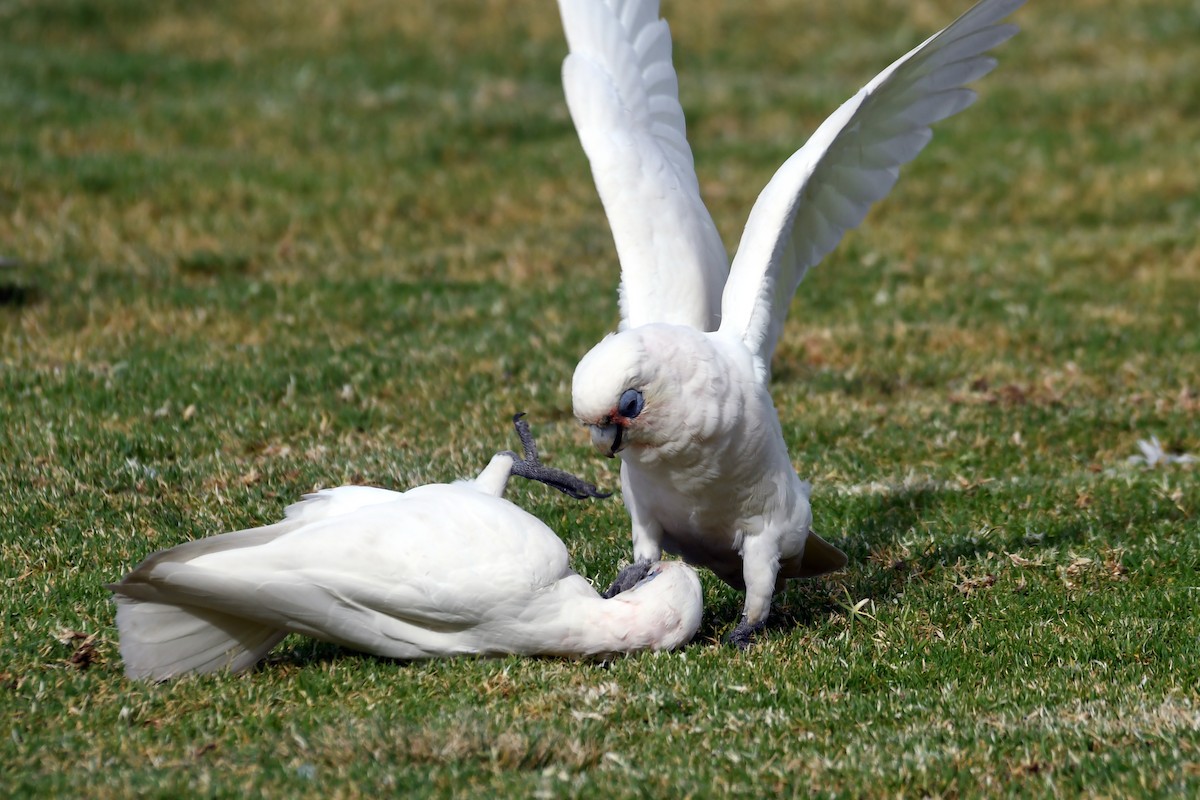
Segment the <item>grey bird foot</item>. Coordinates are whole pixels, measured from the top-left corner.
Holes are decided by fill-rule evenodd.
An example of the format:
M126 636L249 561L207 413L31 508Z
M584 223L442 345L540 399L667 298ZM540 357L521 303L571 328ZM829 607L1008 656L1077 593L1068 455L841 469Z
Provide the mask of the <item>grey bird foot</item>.
M646 576L653 563L648 559L641 559L622 569L612 584L602 595L606 600L632 588Z
M597 498L605 498L611 496L611 492L602 492L595 486L567 472L549 467L540 462L536 445L527 422L523 420L524 411L513 416L514 426L523 446L524 458L518 457L516 453L511 451L502 451L512 457L514 463L510 474L547 484L576 499Z
M727 637L725 641L743 651L749 648L756 633L764 628L765 620L754 624L748 624L744 617L741 621Z

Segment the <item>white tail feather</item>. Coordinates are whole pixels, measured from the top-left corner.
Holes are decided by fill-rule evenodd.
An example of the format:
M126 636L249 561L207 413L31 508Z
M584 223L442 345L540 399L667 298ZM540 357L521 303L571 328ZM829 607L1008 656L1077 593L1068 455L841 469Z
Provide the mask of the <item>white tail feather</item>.
M249 668L261 660L287 633L270 626L199 607L134 599L118 594L116 619L120 637L120 650L127 676L136 679L164 680L182 674L204 674L226 669L235 673Z

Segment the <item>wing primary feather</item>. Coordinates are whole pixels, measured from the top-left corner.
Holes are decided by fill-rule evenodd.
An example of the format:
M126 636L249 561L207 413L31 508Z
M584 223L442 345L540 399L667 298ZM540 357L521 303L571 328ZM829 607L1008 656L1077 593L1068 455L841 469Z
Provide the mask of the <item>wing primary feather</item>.
M623 28L627 31L636 31L641 29L657 20L659 15L659 3L655 0L648 2L639 2L632 0L624 3L617 2L616 7L617 15L621 22Z
M659 3L592 0L558 0L569 51L563 67L563 85L570 113L584 150L611 229L621 268L619 293L622 329L660 321L713 330L719 322L721 293L728 273L728 254L701 196L673 67L671 34L667 23L659 18Z
M890 65L826 119L803 147L782 165L757 199L747 221L721 301L721 330L740 337L755 356L760 380L769 381L771 357L794 293L806 273L838 244L845 232L861 223L873 203L887 195L897 179L900 167L915 157L933 137L930 126L971 106L977 95L964 85L987 74L998 62L985 53L1017 33L1017 25L999 22L1021 6L1025 0L982 0L955 21Z

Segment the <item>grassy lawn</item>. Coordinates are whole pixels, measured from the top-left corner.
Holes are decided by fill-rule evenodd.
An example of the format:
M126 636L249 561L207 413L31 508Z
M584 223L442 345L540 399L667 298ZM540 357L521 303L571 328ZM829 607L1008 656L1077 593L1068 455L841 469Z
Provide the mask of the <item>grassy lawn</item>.
M551 463L613 488L616 465L595 456L569 410L573 364L617 320L615 250L558 84L565 47L552 0L213 2L0 1L0 694L0 795L363 797L404 791L488 796L927 795L1192 795L1200 793L1200 466L1130 464L1139 440L1157 436L1168 450L1200 453L1200 8L1193 0L1080 0L1027 7L976 107L945 124L888 198L801 287L776 359L774 392L795 464L814 484L816 528L851 554L848 571L783 593L767 634L746 654L716 644L738 616L741 597L705 573L706 622L683 652L596 664L516 659L394 663L291 637L257 673L145 685L123 679L109 593L103 588L152 551L200 536L272 521L303 492L354 481L398 488L475 474L496 450L515 446L508 416L525 409ZM968 0L795 0L755 3L665 1L704 195L731 249L758 190L823 117L886 64L966 8ZM560 532L579 571L605 586L629 553L628 520L619 499L583 505L538 486L516 485L509 496Z

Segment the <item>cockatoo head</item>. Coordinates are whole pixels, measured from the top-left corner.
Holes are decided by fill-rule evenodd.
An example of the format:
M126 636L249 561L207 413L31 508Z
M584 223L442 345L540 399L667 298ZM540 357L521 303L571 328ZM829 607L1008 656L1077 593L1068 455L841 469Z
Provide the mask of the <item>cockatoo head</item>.
M642 580L632 588L604 602L609 608L625 606L627 610L624 614L614 609L612 619L618 624L621 636L639 649L646 647L653 650L671 650L688 643L695 635L702 621L703 593L699 577L694 569L681 561L656 561Z
M578 420L589 428L593 445L609 458L626 448L657 448L676 439L679 421L684 417L686 385L697 362L695 355L702 346L703 333L687 327L662 324L652 324L629 329L608 336L587 353L577 366L573 380L573 411Z

